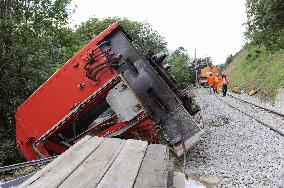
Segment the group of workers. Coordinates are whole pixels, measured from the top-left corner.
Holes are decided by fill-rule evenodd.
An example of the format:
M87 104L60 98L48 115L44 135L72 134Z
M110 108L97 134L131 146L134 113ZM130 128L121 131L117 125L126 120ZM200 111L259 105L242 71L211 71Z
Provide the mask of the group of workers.
M207 78L207 85L209 86L209 90L210 94L214 94L219 92L221 87L223 95L225 97L227 93L227 90L229 82L228 76L224 73L223 72L220 76L218 73L216 73L215 77L211 71L207 74L209 74Z

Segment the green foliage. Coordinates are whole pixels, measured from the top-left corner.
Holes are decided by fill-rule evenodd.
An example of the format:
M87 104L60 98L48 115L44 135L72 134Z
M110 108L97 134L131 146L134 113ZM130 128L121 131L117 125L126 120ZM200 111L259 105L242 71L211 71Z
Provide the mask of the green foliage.
M270 50L277 51L280 47L280 49L284 49L284 4L283 0L246 0L247 24L246 22L247 30L245 36L255 44L260 45L264 45Z
M168 58L166 62L167 63L171 66L170 71L171 74L175 80L176 80L180 87L184 88L188 86L190 83L193 84L194 84L195 80L194 65L193 63L190 63L190 57L187 52L183 47L180 47L174 51Z
M234 57L231 53L226 59L225 64L228 65L233 62Z
M263 99L272 100L276 93L277 89L284 86L284 78L283 80L284 70L283 62L284 52L284 4L283 0L246 0L247 22L246 24L247 28L245 35L248 40L248 44L238 53L234 57L233 63L230 64L226 69L231 78L231 82L233 85L237 84L241 86L244 90L248 91L252 89L258 89L258 92Z
M212 58L210 57L206 57L204 58L197 58L196 63L197 61L197 65L203 64L207 64L208 66L212 66L213 65L212 60Z
M13 139L10 138L12 134L11 135L11 130L2 130L0 131L1 137L0 136L2 142L3 140L4 142L0 144L0 156L1 162L0 164L1 166L6 165L13 163L17 163L22 161L24 160L19 151L17 148L14 136Z
M219 68L221 72L226 69L227 66L233 62L234 58L234 57L231 53L229 56L228 55L224 64L218 65Z
M28 1L16 0L3 0L0 5L0 73L0 94L1 98L0 103L0 157L0 165L5 165L17 162L21 157L15 146L15 132L14 115L17 107L52 74L52 67L60 64L60 50L64 42L61 38L63 34L65 26L67 22L69 11L66 7L70 2L70 0L32 0Z
M274 53L269 52L264 46L260 47L255 47L250 45L240 51L235 57L232 63L228 67L226 71L229 75L231 85L238 85L247 92L255 88L259 90L258 92L263 99L268 100L273 100L278 89L284 86L284 81L283 77L284 73L284 50L280 50Z
M133 42L140 51L142 52L146 49L150 49L155 53L157 53L161 51L166 50L166 46L167 44L164 39L164 38L160 36L157 32L158 31L153 30L151 25L149 23L145 22L132 21L126 18L122 18L116 17L113 18L109 17L101 20L94 18L82 24L77 30L77 32L81 34L85 38L90 40L93 36L98 34L104 29L110 25L115 22L119 22L120 24L131 37L133 40Z
M147 49L149 49L155 53L162 51L166 52L167 48L166 47L167 43L164 38L159 35L157 31L153 30L151 25L149 23L145 22L132 21L126 18L112 17L105 18L100 20L100 19L93 17L77 26L75 32L70 32L64 37L68 37L72 38L72 44L68 46L65 46L63 57L67 60L74 55L74 52L78 51L82 47L95 36L97 35L106 28L115 22L119 22L120 24L130 36L132 39L134 44L141 54Z

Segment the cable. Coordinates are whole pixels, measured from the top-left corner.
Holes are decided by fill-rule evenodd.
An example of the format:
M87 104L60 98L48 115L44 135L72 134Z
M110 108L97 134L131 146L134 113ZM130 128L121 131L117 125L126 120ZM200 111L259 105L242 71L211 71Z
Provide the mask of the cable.
M94 55L94 51L96 50L92 50L90 57L88 57L89 60L88 61L84 67L85 71L86 70L88 65L93 63L94 59L95 61L97 57L103 54L107 54L108 56L108 54L111 50L109 47L108 49L100 53L95 55L96 56L92 56Z
M102 63L95 66L90 70L86 73L86 75L89 79L89 77L92 72L93 71L97 68L102 66L111 62L111 59L108 58L107 60ZM112 53L111 57L113 55Z
M90 77L91 80L96 81L97 81L96 78L97 74L102 70L106 68L119 66L122 64L109 64L111 65L107 65L100 68L94 73L92 77Z

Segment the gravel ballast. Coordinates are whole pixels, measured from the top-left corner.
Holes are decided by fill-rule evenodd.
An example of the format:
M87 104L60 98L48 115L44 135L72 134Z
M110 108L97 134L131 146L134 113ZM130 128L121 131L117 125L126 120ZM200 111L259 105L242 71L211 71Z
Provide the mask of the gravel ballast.
M230 107L213 95L209 95L204 89L199 89L195 91L197 101L201 108L200 112L194 116L195 120L203 128L207 130L200 142L189 151L186 157L187 163L185 173L192 179L198 180L210 187L284 187L284 137L273 131L237 110ZM225 97L225 101L231 100L229 97ZM222 95L218 94L219 98ZM236 101L231 102L236 103Z

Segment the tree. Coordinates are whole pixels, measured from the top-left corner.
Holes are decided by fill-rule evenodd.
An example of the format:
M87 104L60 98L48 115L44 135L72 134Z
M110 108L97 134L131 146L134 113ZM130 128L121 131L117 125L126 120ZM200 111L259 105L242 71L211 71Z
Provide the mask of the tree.
M0 94L1 98L0 103L0 166L17 162L21 159L20 155L16 148L15 137L15 128L14 115L17 107L37 89L52 73L53 67L61 63L60 53L65 42L60 38L64 34L68 18L70 11L67 7L71 0L2 0L0 4Z
M227 56L225 63L226 66L233 62L234 57L231 53L229 56Z
M208 66L212 66L213 65L212 60L212 58L210 57L207 57L203 58L197 58L196 61L197 65L203 64L207 64Z
M167 43L163 37L159 35L157 31L153 30L151 25L147 22L143 22L133 21L126 18L112 17L108 17L103 19L99 19L95 17L93 17L84 22L79 25L77 25L75 31L70 33L66 36L63 36L67 41L72 40L72 44L66 46L62 55L63 59L66 61L71 57L81 48L95 36L97 35L113 23L119 22L120 24L130 36L132 38L134 46L137 48L140 53L144 53L145 49L149 49L155 53L162 51L167 52L167 48L166 47Z
M190 57L187 52L183 47L179 47L172 53L170 55L166 61L170 66L170 72L179 85L183 88L187 87L190 83L194 84L195 80L194 65L190 60Z
M225 63L218 65L219 68L221 72L226 69L227 66L232 63L234 59L234 55L230 54L231 55L227 56Z
M247 30L245 35L249 41L259 45L264 45L272 50L278 50L279 48L284 49L284 5L283 0L246 0L247 24L246 22Z

